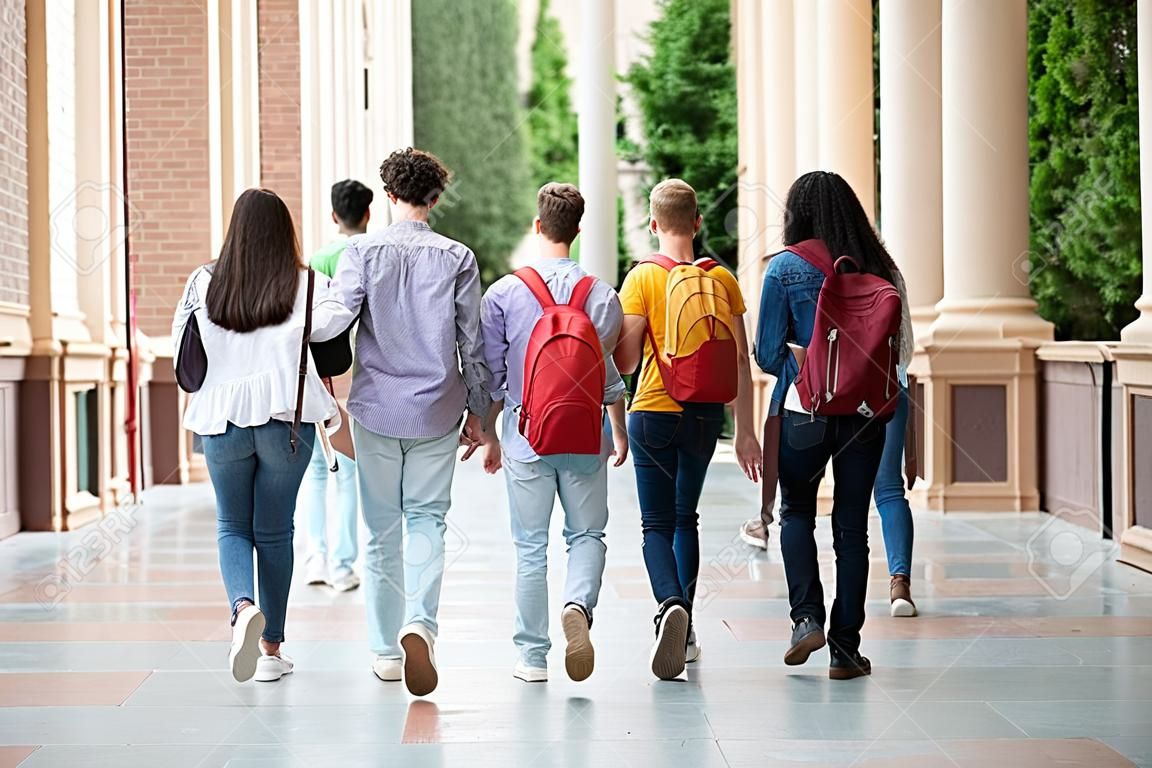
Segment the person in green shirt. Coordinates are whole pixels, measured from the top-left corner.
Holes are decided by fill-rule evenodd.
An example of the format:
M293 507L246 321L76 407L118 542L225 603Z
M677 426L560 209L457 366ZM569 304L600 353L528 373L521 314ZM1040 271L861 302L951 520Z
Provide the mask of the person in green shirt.
M311 585L327 584L339 591L349 591L360 586L360 578L352 568L358 553L357 529L358 503L356 464L354 457L334 447L332 452L337 468L333 473L323 450L313 450L309 469L302 484L298 504L307 516L307 554L305 568L307 583ZM367 232L373 191L358 181L348 179L334 184L331 191L332 219L339 227L340 237L316 252L310 260L311 268L331 278L344 251L349 236ZM328 551L328 529L327 502L329 477L335 474L337 533L330 555Z

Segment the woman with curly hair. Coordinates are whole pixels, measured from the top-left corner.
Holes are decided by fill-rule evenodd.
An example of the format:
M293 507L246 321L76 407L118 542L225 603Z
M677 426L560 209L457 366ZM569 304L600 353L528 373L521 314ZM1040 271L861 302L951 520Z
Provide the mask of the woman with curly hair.
M490 408L489 377L480 332L481 281L475 256L468 247L431 230L428 215L449 183L449 172L434 155L410 148L394 152L381 166L380 175L393 211L393 224L382 230L349 238L331 288L359 319L355 366L347 407L353 423L363 516L369 532L364 565L364 586L374 674L382 681L404 680L411 694L426 695L436 688L438 676L434 655L439 597L444 565L444 538L457 445L466 444L465 459L485 440L481 420Z

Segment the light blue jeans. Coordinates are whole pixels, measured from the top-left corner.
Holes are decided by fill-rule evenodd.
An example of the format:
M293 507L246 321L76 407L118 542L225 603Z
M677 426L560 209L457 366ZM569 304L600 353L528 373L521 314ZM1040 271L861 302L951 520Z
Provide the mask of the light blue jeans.
M597 471L588 474L557 468L543 460L525 463L504 457L503 463L508 492L512 534L517 553L516 608L516 630L513 639L523 663L535 667L546 667L546 655L550 649L547 573L547 552L551 517L557 496L565 513L563 533L569 549L563 604L579 604L590 618L597 603L605 564L605 529L608 518L606 463L601 462Z
M254 590L253 550L259 577L259 599L254 601L267 618L263 638L272 643L283 642L285 617L293 567L293 520L299 487L310 458L314 437L314 425L302 424L296 455L290 452L290 424L273 420L261 426L244 428L229 424L224 434L203 436L205 460L216 497L219 563L229 601L233 610L240 599L253 600Z
M442 578L445 565L445 518L450 506L452 484L459 438L455 428L443 437L426 439L400 439L377 435L353 421L353 434L357 452L361 505L368 534L364 565L364 585L370 648L377 655L400 659L398 633L404 625L421 622L435 635Z
M883 452L878 472L874 484L874 497L881 519L883 536L890 575L901 575L910 576L914 529L910 507L905 494L905 482L903 472L903 461L905 442L905 431L910 410L907 388L901 387L896 412L887 425Z
M339 452L335 452L338 469L335 473L331 471L323 450L317 444L301 487L300 504L305 508L308 524L308 556L328 561L332 574L337 575L350 572L358 553L357 530L357 516L358 496L356 480L357 466L354 460ZM336 488L336 535L331 558L328 560L327 513L327 493L330 479L334 480Z

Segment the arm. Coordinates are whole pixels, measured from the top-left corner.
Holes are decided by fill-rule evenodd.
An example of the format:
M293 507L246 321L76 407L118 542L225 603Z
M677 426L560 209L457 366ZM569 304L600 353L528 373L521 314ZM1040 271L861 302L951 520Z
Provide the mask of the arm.
M186 282L185 288L179 301L176 306L171 328L171 338L174 348L179 348L180 340L189 318L197 307L201 306L201 299L196 283L201 271L202 267L193 271ZM175 355L173 359L175 365Z
M758 481L762 463L762 451L753 417L753 400L755 393L753 386L746 331L744 327L743 318L738 318L739 322L735 324L734 333L737 349L738 379L738 392L735 404L735 417L736 425L735 448L738 462L747 477L754 482Z
M313 308L312 341L323 341L333 338L347 329L360 314L366 292L364 287L363 258L353 244L349 242L339 260L334 278L330 281L317 271Z
M647 324L646 316L640 315L626 314L623 318L621 334L612 357L619 373L635 373L640 365L643 352L643 346Z
M761 297L756 341L754 351L757 363L762 370L778 378L782 376L788 356L790 352L787 346L789 323L789 307L786 292L783 285L769 268L765 275Z
M608 406L607 410L611 424L613 438L613 450L612 454L615 458L613 466L619 467L627 460L629 445L626 424L626 415L624 399L621 397Z
M469 250L455 281L456 334L462 374L468 391L467 402L468 414L465 430L474 440L482 441L487 439L481 420L488 412L491 404L490 387L490 373L485 358L480 322L481 289L479 271L474 255Z
M490 409L484 421L484 428L491 438L484 444L483 467L486 473L494 474L502 468L502 456L500 443L496 431L495 424L504 407L504 400L494 400Z
M501 284L497 283L488 289L481 302L480 314L484 356L490 375L490 389L492 399L502 401L507 387L507 356L509 345L506 336L506 320L502 302L503 296Z

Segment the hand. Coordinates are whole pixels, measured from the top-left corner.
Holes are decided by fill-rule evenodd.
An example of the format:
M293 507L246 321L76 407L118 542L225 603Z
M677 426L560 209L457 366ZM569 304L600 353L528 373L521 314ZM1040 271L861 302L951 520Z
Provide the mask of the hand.
M502 453L500 444L498 440L492 440L484 444L483 463L484 471L489 474L496 474L502 467Z
M744 433L737 435L735 443L735 451L738 463L745 475L753 482L758 482L762 467L762 452L760 444L754 435Z
M611 454L616 459L613 463L613 467L619 467L625 463L629 453L629 442L626 432L622 430L613 429L613 450Z
M460 438L460 445L465 446L466 450L461 457L461 461L467 461L484 442L482 424L480 418L474 414L469 413L466 418L465 423Z

